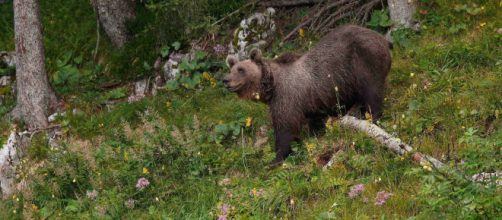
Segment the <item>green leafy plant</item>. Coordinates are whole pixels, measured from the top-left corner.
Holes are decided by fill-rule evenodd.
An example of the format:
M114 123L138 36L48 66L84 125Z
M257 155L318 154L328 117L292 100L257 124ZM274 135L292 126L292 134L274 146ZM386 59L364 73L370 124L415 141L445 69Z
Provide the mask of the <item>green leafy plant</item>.
M388 10L386 9L382 10L377 10L373 12L369 21L367 24L369 27L375 29L375 30L383 32L386 28L390 27L392 23L388 15Z
M210 68L210 62L206 61L207 53L203 51L196 51L193 58L194 59L190 60L185 57L179 65L180 74L179 74L173 79L169 81L166 85L167 89L172 90L176 90L181 87L190 90L196 89L198 85L202 82L202 73Z
M214 127L214 132L213 141L218 144L220 144L225 140L232 139L236 139L243 131L245 127L246 123L245 124L246 119L242 118L242 119L235 121L231 121L233 122L219 124Z

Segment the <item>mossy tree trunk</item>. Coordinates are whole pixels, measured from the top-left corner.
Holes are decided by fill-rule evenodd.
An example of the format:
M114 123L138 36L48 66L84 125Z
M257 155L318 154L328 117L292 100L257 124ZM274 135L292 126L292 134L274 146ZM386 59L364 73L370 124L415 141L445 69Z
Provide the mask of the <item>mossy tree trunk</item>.
M57 99L49 84L48 77L46 73L41 20L40 15L39 0L14 0L14 18L15 32L16 54L16 76L17 104L12 113L13 116L26 124L29 130L33 130L46 128L48 124L47 117L55 108L57 104Z
M136 15L135 10L135 0L90 0L91 3L95 11L99 21L108 36L115 46L120 47L124 46L130 38L126 25L126 22L135 18Z

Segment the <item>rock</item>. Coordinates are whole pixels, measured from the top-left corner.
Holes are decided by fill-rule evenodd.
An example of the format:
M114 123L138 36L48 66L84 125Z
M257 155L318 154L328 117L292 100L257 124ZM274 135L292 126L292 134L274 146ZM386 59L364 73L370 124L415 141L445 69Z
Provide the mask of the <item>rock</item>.
M502 28L498 28L496 32L497 32L497 33L502 35Z
M240 60L247 58L249 50L256 47L261 47L265 45L272 39L276 29L275 20L274 22L273 18L275 14L275 9L271 8L267 8L265 12L261 13L256 13L247 18L242 20L239 27L236 31L234 36L234 40L229 44L229 54L236 55Z
M498 172L488 173L484 172L482 173L476 174L471 177L473 181L480 182L489 183L493 180L494 180L493 184L494 183L498 186L502 186L502 171L496 171Z
M256 139L254 142L253 147L259 149L263 148L263 147L268 141L268 134L267 136L268 130L266 126L261 126L256 133Z
M53 114L48 117L48 122L51 123L55 121L58 117L62 117L66 115L66 112L62 112L62 113L57 112Z
M16 131L12 131L9 136L7 141L0 150L0 194L4 198L6 198L12 194L15 190L16 176L18 173L16 168L21 162L31 141L30 138L32 133L26 131L17 133Z
M79 115L83 114L83 111L80 110L76 108L75 107L72 111L73 115Z
M62 138L64 133L63 132L60 127L56 127L54 128L49 130L47 134L48 138L48 143L51 148L55 148L59 147L59 142Z
M140 96L144 96L148 93L149 87L149 79L145 79L135 82L134 87L135 85L134 94Z
M178 63L181 62L171 58L164 64L163 68L164 76L164 77L166 81L168 81L175 78L179 73Z
M0 51L0 64L2 63L8 66L9 67L14 67L15 65L15 61L16 59L15 52L12 52Z
M7 86L11 84L12 83L11 76L3 76L1 77L0 78L0 86Z
M144 98L149 93L150 87L150 78L148 78L146 79L140 80L135 82L134 85L134 94L128 97L128 102L131 103L136 102Z

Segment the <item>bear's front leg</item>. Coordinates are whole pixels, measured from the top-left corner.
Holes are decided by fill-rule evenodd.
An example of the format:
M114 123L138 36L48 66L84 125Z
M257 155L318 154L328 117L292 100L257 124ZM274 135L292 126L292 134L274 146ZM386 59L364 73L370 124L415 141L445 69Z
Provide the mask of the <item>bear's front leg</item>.
M273 159L272 164L278 164L285 160L292 152L292 148L291 146L295 141L299 141L299 132L295 130L297 129L277 128L279 129L275 129L275 146L276 156L274 160Z

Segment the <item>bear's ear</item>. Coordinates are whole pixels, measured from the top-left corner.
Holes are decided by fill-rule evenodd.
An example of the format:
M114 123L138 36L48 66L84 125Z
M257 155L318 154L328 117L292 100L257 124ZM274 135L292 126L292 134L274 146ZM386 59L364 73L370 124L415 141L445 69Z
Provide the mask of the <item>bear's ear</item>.
M235 56L231 55L228 55L226 59L226 63L229 68L233 68L231 67L234 66L238 61L238 60Z
M257 48L253 48L250 52L250 59L255 62L260 62L262 58L262 54L261 50Z

